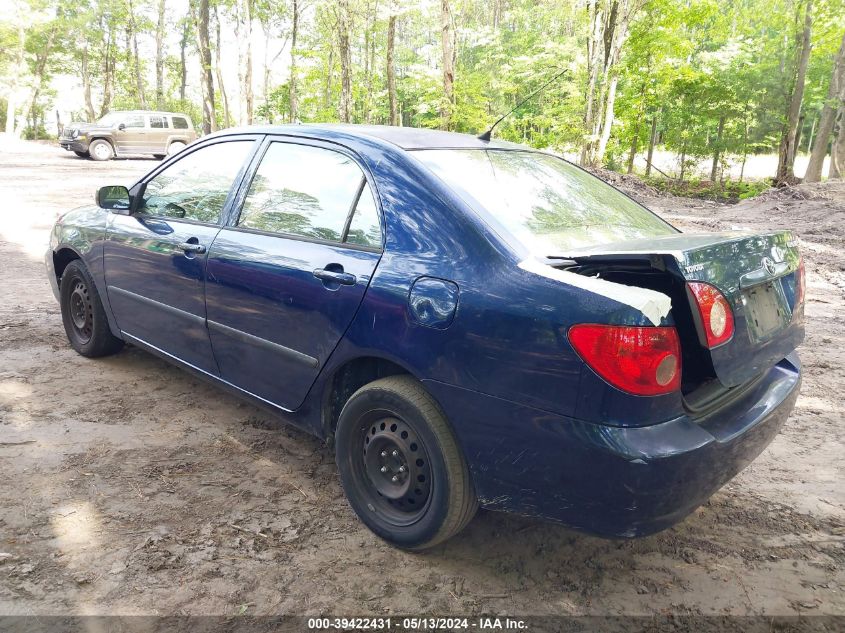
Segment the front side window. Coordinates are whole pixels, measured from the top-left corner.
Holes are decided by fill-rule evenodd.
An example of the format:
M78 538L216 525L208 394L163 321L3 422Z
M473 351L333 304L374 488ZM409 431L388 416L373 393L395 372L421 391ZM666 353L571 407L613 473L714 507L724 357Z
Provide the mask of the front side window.
M123 121L124 127L128 129L133 128L144 128L145 124L144 117L140 115L128 115Z
M151 115L149 118L151 128L157 128L159 129L168 127L166 119L164 116Z
M594 176L554 156L531 151L491 150L423 150L414 154L456 191L473 199L532 253L542 256L563 255L570 249L625 240L674 234L675 229L642 206Z
M173 127L176 129L188 129L189 127L188 121L183 117L174 116L172 119Z
M203 147L186 155L157 175L146 184L141 205L137 212L142 214L192 220L207 223L219 223L221 214L233 183L251 149L254 140L242 140L218 143Z
M363 172L352 159L339 152L311 146L274 142L268 148L251 184L237 226L265 231L339 242L343 239L349 212L359 193L366 193L372 204L372 196L368 188L362 192L362 186L366 187ZM366 220L359 230L362 234L369 228Z

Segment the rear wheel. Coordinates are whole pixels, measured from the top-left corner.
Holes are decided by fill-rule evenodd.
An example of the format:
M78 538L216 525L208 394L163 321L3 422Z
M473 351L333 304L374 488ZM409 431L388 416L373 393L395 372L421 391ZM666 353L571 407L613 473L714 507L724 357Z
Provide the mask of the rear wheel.
M166 154L156 154L152 155L157 159L160 160L164 159L166 156Z
M171 156L181 151L187 145L180 141L172 141L168 147L167 155Z
M103 306L98 294L93 278L80 260L74 260L68 264L62 275L60 288L61 310L64 327L71 346L80 354L87 357L98 357L112 354L122 349L123 341L112 335Z
M418 381L409 376L392 376L370 383L353 394L341 412L336 435L336 457L343 487L352 508L365 524L380 537L398 547L419 550L434 546L459 532L473 517L477 509L477 502L466 463L442 411Z
M107 161L114 157L114 150L109 142L98 138L89 145L89 153L92 158L97 161Z

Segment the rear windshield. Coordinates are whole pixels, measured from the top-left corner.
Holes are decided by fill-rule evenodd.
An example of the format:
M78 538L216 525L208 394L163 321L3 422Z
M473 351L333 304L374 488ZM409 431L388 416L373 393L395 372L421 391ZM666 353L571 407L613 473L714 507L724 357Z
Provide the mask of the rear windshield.
M573 248L633 239L673 234L676 230L643 207L601 180L555 156L530 151L510 150L422 150L413 153L418 158L461 195L480 205L534 254L545 256L560 255Z

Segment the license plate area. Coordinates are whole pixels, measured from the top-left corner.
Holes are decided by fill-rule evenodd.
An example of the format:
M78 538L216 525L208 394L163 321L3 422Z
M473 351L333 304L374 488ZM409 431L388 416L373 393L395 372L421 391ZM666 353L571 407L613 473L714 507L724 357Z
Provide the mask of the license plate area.
M770 338L776 333L786 327L790 317L785 307L786 304L779 281L757 285L742 292L742 301L745 308L747 325L752 341L759 342Z

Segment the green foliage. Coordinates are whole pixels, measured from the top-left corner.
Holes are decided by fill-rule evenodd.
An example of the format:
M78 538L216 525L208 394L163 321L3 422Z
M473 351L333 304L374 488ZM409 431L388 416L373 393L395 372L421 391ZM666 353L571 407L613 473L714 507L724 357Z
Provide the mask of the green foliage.
M442 72L441 0L297 0L298 31L296 51L289 49L294 13L293 1L251 0L255 44L262 36L278 51L266 90L256 89L255 120L279 123L290 121L292 85L297 95L296 119L306 122L338 122L341 96L341 17L348 14L353 123L388 123L389 117L386 63L388 17L397 14L395 58L397 104L402 125L435 128L447 126L440 112L449 110L448 128L477 135L562 68L570 72L508 116L494 132L498 138L564 152L579 152L588 132L584 123L589 85L587 53L589 18L586 3L573 0L449 0L455 36L454 104L445 103ZM618 79L611 133L603 159L608 168L626 170L632 153L641 156L647 151L655 121L656 145L677 155L676 173L692 179L691 166L707 159L724 169L727 158L778 150L795 75L806 0L645 0L631 22L618 62L600 82ZM87 76L92 96L90 110L78 93L80 117L99 116L103 110L141 107L138 72L148 107L153 107L154 60L142 53L136 63L130 35L136 36L145 51L155 44L157 0L10 0L13 7L0 22L0 99L13 94L36 128L50 102L49 83L54 75ZM164 56L166 108L188 113L197 125L201 119L195 20L168 2L166 20L170 45ZM803 150L825 98L833 60L845 23L843 0L814 0L812 44L800 129ZM224 38L238 38L236 23L245 0L210 0L213 15L219 15ZM184 101L178 97L183 72L180 51L173 43L184 31L188 84ZM229 107L237 111L240 86L226 78ZM715 195L739 198L749 192L732 184ZM254 57L254 85L263 87L262 59ZM224 125L221 90L215 86L217 124ZM288 74L292 51L296 58L296 77ZM46 66L38 66L43 50L50 49Z
M724 202L736 202L756 196L771 188L771 182L767 180L737 181L728 180L723 183L717 182L712 182L695 178L681 182L677 180L658 177L646 177L645 182L659 191L679 196L699 198Z

